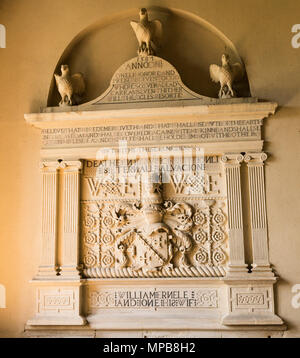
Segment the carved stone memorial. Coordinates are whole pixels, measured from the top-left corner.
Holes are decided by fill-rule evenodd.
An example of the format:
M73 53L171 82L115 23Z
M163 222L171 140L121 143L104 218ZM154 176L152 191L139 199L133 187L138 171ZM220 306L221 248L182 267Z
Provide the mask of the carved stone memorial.
M269 261L264 169L267 156L263 151L262 127L264 118L274 114L277 105L252 98L237 98L219 99L202 96L188 89L182 82L176 69L165 60L147 53L148 47L140 44L141 54L123 64L116 72L107 91L93 101L77 106L47 108L41 113L25 114L28 123L41 130L42 144L41 154L42 202L41 261L36 275L32 281L36 286L36 315L27 323L27 327L44 326L60 326L66 328L77 325L108 332L119 330L178 331L232 330L243 327L282 327L283 322L275 313L273 287L277 280ZM251 247L252 262L245 262L245 247ZM244 229L245 224L250 227L251 236ZM242 180L241 170L249 179Z

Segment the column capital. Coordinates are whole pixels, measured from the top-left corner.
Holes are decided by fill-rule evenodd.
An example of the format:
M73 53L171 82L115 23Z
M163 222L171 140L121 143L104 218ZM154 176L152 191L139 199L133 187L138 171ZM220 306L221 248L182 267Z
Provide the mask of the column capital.
M39 169L40 168L42 172L56 172L57 168L58 170L59 165L58 161L41 161L39 165Z
M260 153L246 153L245 157L244 155L244 161L247 163L248 167L250 165L263 165L265 160L268 158L267 154L263 152L258 152Z
M59 168L62 169L64 169L64 171L73 172L77 172L81 170L82 168L82 162L79 160L75 160L77 161L62 161L57 163Z
M241 153L224 153L221 158L221 162L225 164L227 166L239 166L242 161L243 161L244 157Z

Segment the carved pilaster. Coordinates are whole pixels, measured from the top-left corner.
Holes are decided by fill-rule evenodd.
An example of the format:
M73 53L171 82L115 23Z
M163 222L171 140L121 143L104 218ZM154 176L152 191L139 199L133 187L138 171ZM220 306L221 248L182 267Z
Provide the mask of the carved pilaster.
M53 278L57 276L57 212L58 180L57 168L59 163L55 162L42 162L40 166L42 174L42 238L41 257L37 275L36 275L35 279L42 279Z
M62 278L80 278L80 274L78 269L79 247L79 219L80 171L83 164L79 161L60 162L61 173L63 176L63 188L62 192L63 200L63 229L61 246L62 248L61 272L60 274Z
M241 188L240 169L240 164L243 160L243 156L238 153L223 155L221 159L224 164L226 176L227 205L228 207L228 222L229 244L229 262L227 275L235 275L239 276L248 273L246 266L245 259L243 225L242 208Z
M253 256L252 273L259 274L259 275L264 274L273 275L270 267L268 251L267 225L264 178L264 162L267 158L266 153L247 153L244 158L245 162L247 163L248 169L249 190L250 196L251 227L252 239L252 252Z

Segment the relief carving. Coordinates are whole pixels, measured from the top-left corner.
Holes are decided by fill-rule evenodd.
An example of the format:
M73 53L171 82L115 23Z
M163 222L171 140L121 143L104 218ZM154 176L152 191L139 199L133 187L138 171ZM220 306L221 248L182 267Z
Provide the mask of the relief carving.
M59 106L71 106L80 103L81 98L85 91L85 81L82 73L78 73L71 75L68 65L61 65L61 75L55 74L54 75L58 91L61 97L61 101L59 102Z
M227 220L224 210L226 200L222 197L211 199L205 198L194 200L178 200L179 196L170 198L168 194L172 191L172 183L162 183L160 176L154 180L150 175L134 185L140 189L140 200L128 200L120 195L118 201L113 193L105 200L99 191L95 200L84 201L82 205L82 233L84 252L83 256L84 272L85 277L164 277L199 276L224 276L225 272L224 266L227 260L226 247L227 236L226 229Z
M155 20L149 21L148 18L148 14L147 9L143 8L139 11L140 22L132 21L130 23L133 29L137 38L139 46L138 51L138 55L155 55L156 49L162 37L162 24L159 20Z
M223 65L219 66L215 64L210 65L209 70L211 79L215 82L220 83L219 98L226 98L237 97L232 88L232 85L234 82L242 79L245 71L242 64L238 63L231 64L229 55L223 53L221 61Z

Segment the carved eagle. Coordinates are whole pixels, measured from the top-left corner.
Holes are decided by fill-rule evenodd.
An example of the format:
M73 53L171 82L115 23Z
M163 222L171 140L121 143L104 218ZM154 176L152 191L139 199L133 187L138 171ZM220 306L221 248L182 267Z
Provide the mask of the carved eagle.
M84 94L85 90L85 82L82 73L76 73L71 76L70 74L69 65L61 65L61 75L54 74L58 91L61 97L60 106L76 104L80 101L80 97Z
M209 70L211 79L215 82L220 82L219 98L224 98L235 97L235 94L232 88L233 81L234 82L242 79L244 74L244 68L242 64L238 63L230 64L230 59L227 54L223 54L221 60L223 65L219 66L215 64L210 65Z
M157 47L161 40L162 36L162 24L159 20L155 20L149 21L148 18L148 13L146 8L142 8L139 13L140 18L140 22L132 21L130 23L136 35L139 45L138 54L156 55L155 54Z

